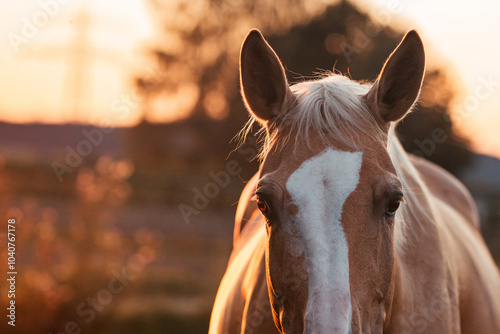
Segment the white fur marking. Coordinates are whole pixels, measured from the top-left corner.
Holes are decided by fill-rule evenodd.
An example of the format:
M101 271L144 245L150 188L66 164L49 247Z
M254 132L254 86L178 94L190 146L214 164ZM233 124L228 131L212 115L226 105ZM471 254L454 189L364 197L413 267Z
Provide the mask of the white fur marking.
M359 181L359 176L362 160L362 152L348 152L338 151L330 148L322 153L304 162L289 178L286 187L298 209L296 220L297 228L303 236L303 244L309 279L309 291L306 314L305 333L350 333L352 312L351 307L349 276L348 247L341 222L342 208L349 195L354 191Z

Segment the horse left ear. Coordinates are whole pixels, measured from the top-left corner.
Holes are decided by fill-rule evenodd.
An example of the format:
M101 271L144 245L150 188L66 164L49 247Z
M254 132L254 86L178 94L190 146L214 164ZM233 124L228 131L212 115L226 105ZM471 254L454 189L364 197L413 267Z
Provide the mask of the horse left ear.
M417 32L413 30L406 34L402 41L390 56L384 65L382 70L377 80L366 96L367 101L370 107L380 121L385 124L402 119L412 107L418 97L421 87L425 70L425 54L423 44Z
M273 122L281 111L282 107L287 99L293 98L293 94L290 90L286 77L284 69L277 55L258 30L252 29L248 34L243 43L240 56L240 78L242 94L243 98L248 110L256 116L261 122Z

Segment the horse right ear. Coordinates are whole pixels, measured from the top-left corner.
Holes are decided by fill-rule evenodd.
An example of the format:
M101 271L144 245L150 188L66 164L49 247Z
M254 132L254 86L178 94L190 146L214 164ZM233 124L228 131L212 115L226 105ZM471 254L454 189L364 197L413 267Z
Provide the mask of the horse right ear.
M243 43L240 56L240 79L242 94L247 109L261 121L266 123L274 121L276 117L281 111L286 99L293 96L288 84L283 67L277 55L265 40L260 31L253 29L247 35Z
M381 122L385 124L402 119L411 108L415 102L419 94L423 79L425 70L425 54L422 42L417 32L413 30L408 32L402 41L389 57L384 66L377 80L366 96L367 101L373 111L377 116Z

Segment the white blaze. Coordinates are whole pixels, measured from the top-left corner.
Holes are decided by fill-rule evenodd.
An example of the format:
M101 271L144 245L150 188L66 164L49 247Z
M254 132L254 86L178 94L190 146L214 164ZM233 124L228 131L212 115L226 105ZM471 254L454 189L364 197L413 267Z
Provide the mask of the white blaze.
M308 285L309 289L305 323L305 333L351 333L351 306L349 278L348 246L341 222L342 210L344 204L349 195L354 191L359 181L359 176L362 160L362 152L346 152L330 149L304 162L289 178L286 187L294 203L298 208L296 219L296 228L301 235L309 279Z

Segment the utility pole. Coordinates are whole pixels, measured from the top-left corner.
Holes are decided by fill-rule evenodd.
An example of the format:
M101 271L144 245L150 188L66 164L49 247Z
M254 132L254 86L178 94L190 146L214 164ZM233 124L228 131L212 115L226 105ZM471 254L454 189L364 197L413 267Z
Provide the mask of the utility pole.
M61 113L67 121L79 121L86 113L90 107L88 101L93 101L92 86L92 68L95 60L100 59L107 61L113 65L117 65L117 59L120 59L119 53L113 50L94 47L90 34L95 26L94 20L95 16L91 11L86 1L82 1L79 9L73 14L74 18L68 22L63 22L66 28L69 22L72 31L68 42L63 45L49 45L34 49L27 50L30 58L44 59L55 61L62 58L66 68L64 73L63 86L61 92Z
M89 36L89 32L91 27L91 14L86 6L78 11L73 22L74 27L73 36L67 47L66 54L66 71L65 78L63 82L62 97L64 111L70 114L69 119L78 120L87 107L85 98L91 96L92 87L91 78L88 74L91 68L94 56Z

